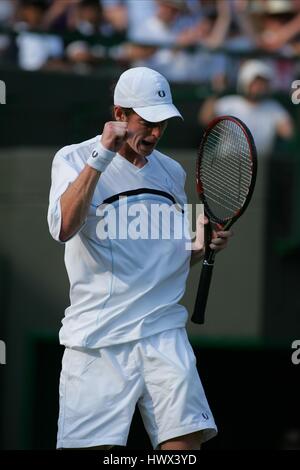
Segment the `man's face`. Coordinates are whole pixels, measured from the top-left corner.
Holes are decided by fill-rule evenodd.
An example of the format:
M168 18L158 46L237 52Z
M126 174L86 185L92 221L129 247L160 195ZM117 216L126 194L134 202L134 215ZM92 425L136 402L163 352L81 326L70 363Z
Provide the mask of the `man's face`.
M255 101L259 101L267 96L270 90L270 83L267 79L260 77L256 77L251 83L249 87L248 94L248 95L251 99Z
M99 5L95 4L96 5L88 6L83 6L79 7L79 19L86 22L90 23L90 24L95 26L99 25L101 18L101 10Z
M37 6L31 5L24 5L21 9L20 13L21 19L27 23L29 27L39 29L43 18L44 13L43 9Z
M128 130L129 136L127 140L127 143L132 150L137 154L143 157L150 155L158 143L164 132L167 126L167 120L156 123L149 122L145 120L136 113L131 113L126 119L128 123Z
M176 7L166 3L158 1L158 6L157 15L159 19L168 25L173 23L180 15L180 11L181 10Z

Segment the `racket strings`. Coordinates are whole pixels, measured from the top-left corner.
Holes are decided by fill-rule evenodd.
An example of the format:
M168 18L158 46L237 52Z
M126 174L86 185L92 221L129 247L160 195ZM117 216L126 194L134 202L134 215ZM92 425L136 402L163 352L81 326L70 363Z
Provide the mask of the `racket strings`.
M219 219L224 221L234 216L242 207L247 197L251 181L252 171L252 164L250 150L248 141L243 131L237 123L233 121L225 120L227 121L220 121L209 133L203 148L203 154L200 163L199 171L205 197L208 206L213 214Z

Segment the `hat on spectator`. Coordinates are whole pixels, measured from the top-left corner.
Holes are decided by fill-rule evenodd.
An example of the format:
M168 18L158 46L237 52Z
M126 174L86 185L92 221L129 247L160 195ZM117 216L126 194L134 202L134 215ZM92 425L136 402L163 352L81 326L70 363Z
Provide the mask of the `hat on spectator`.
M174 117L182 117L180 113L173 103L169 84L165 77L156 71L146 67L135 67L124 72L120 77L116 85L114 93L114 104L126 108L131 108L140 116L144 119L150 122L159 122Z
M242 65L238 74L237 89L239 93L244 93L248 91L249 86L255 78L260 77L265 79L271 81L272 77L272 69L266 64L258 60L250 60Z
M289 0L252 0L250 3L250 9L252 13L263 14L268 14L272 15L289 13L295 10L295 5L294 7L293 1Z

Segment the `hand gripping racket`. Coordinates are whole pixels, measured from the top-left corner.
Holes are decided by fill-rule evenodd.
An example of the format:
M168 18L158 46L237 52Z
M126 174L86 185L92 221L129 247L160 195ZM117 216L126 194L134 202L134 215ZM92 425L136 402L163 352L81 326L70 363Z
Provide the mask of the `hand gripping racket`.
M209 248L212 232L212 224L216 224L218 230L228 230L244 212L250 202L255 185L257 168L257 155L254 141L251 132L242 121L232 116L222 116L215 119L208 125L201 142L198 154L196 173L197 192L204 207L204 213L210 221L204 227L204 234L205 252L200 280L193 314L191 320L198 324L204 324L205 311L214 264L215 252Z

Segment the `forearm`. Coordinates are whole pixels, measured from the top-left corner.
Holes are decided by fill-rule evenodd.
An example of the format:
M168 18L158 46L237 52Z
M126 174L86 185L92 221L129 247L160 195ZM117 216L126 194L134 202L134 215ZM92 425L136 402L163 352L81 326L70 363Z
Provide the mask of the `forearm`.
M207 37L203 42L207 47L216 48L221 46L224 41L229 29L231 18L230 8L227 2L223 2L223 0L217 3L218 16L209 35Z
M104 127L103 133L100 141L96 143L93 151L87 161L87 164L79 175L63 194L60 199L61 209L61 228L59 237L61 241L66 241L76 233L85 221L94 192L100 176L111 162L123 142L127 132L127 123L107 122Z
M202 249L198 249L192 248L191 255L190 264L191 268L193 266L203 259L204 254L204 250Z
M232 230L222 231L217 231L213 230L212 237L210 241L209 248L215 252L215 254L222 250L226 247L228 239L232 236ZM192 243L191 248L191 254L190 267L202 260L204 256L205 249L204 244L204 240L203 236L202 231L199 231L197 236Z
M282 43L285 43L292 39L299 33L300 29L300 13L298 13L294 18L284 25L281 28L278 34L280 39Z
M203 126L207 126L210 121L216 116L216 98L208 98L204 103L200 109L198 113L198 120L199 124Z
M90 166L86 165L82 171L76 179L63 194L60 199L61 211L61 228L59 237L61 241L67 241L82 225L86 219L92 198L101 173Z
M281 139L286 139L288 140L292 138L294 133L294 128L293 123L291 119L288 118L283 120L277 124L277 130L279 137L283 138Z
M253 44L256 44L258 37L258 35L253 24L253 23L250 18L248 12L239 12L236 17L237 22L239 26L240 31L245 33L246 37L247 37L251 40Z

